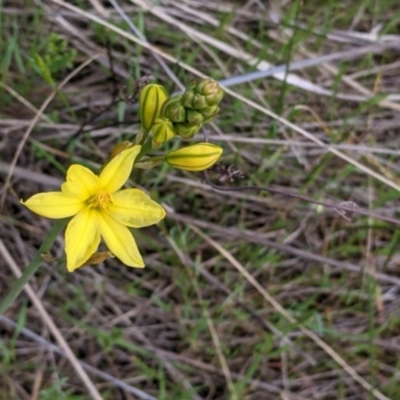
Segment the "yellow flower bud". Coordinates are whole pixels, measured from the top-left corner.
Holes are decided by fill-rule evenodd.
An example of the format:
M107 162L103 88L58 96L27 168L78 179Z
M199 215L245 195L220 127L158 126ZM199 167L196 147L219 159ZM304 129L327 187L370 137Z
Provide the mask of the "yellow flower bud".
M169 165L176 168L189 171L201 171L211 167L219 158L224 150L218 146L208 143L199 143L170 152L166 155L165 159Z
M140 94L139 101L141 122L144 129L150 129L154 123L156 119L160 116L162 107L164 103L168 98L168 94L163 86L156 84L147 84L142 90Z
M169 119L160 117L161 118L157 118L153 126L152 125L153 142L159 144L163 143L169 140L175 136L175 134L172 122Z

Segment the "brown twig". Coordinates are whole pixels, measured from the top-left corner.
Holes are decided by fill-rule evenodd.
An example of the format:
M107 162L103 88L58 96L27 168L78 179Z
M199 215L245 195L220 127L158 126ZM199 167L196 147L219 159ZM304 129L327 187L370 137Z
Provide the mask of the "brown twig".
M220 191L224 191L228 192L232 191L245 191L249 190L256 191L264 191L276 194L280 194L285 196L294 198L332 209L347 220L355 213L388 222L400 226L400 220L395 218L385 216L360 208L356 203L348 201L344 201L337 204L315 200L306 196L293 192L272 187L265 187L252 185L246 186L238 186L232 187L217 185L212 182L207 171L203 171L205 181L213 188Z

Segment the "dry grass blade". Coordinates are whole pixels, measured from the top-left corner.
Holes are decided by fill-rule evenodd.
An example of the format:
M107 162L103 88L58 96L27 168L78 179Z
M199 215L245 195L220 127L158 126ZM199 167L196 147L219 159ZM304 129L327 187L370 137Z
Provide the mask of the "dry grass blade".
M194 286L197 296L199 300L202 305L204 315L206 319L207 323L218 357L220 363L229 389L230 395L230 400L238 400L237 394L232 380L232 376L227 362L222 350L221 342L218 335L209 312L206 305L204 304L204 300L199 287L193 274L189 272L191 276L192 285ZM166 238L170 244L181 260L182 264L186 266L185 258L182 252L177 245L169 235Z
M229 228L224 228L212 223L185 216L180 215L169 210L171 217L178 221L182 221L188 224L196 225L205 229L211 229L214 231L219 233L225 237L233 237L239 239L244 239L251 243L255 243L275 249L281 252L295 255L307 260L314 261L322 265L327 265L338 268L340 270L345 270L353 272L361 276L364 272L373 278L383 282L389 283L400 287L400 279L394 276L368 270L363 271L363 269L359 266L348 262L338 261L315 253L272 241L258 235L252 232L246 231L233 230Z
M155 397L151 396L144 392L120 380L105 372L95 368L88 364L79 360L77 361L84 369L88 371L94 375L112 383L113 385L122 389L134 395L141 400L157 400ZM49 342L41 336L38 335L30 330L26 328L22 328L21 333L30 339L36 342L40 345L46 348L47 351L52 352L67 358L65 352L55 345ZM1 322L14 329L17 329L18 327L16 323L10 319L4 316L0 315L0 322Z
M98 400L102 400L102 397L97 389L79 362L58 328L38 297L30 284L26 284L24 289L30 299L39 312L44 322L61 347L77 374L83 382L93 399ZM22 273L1 239L0 240L0 252L14 274L18 279Z
M49 118L45 115L41 114L37 108L35 107L28 101L11 87L8 85L2 82L0 82L0 87L5 87L3 88L7 91L14 97L22 104L35 114L39 114L41 118L42 118L48 122L50 121L51 122Z
M328 345L313 332L302 325L285 310L245 269L235 258L218 243L205 234L195 226L190 224L190 228L205 240L216 250L226 258L248 281L272 306L277 311L292 324L297 326L300 330L320 347L336 362L357 382L366 390L380 400L390 400L390 399L377 390L357 373L353 368Z
M110 2L118 13L120 14L123 19L128 25L135 34L143 41L147 42L146 37L136 27L129 18L116 0L110 0ZM177 76L174 73L165 62L162 57L156 53L153 53L154 58L160 65L163 69L167 75L180 89L180 90L184 90L184 86Z
M65 86L69 81L83 69L90 64L93 60L97 58L97 54L84 62L78 67L69 74L52 92L43 103L35 117L32 120L24 135L19 144L13 158L3 187L2 192L0 199L0 214L3 209L8 187L10 183L12 175L20 154L30 134L38 121L41 117L44 111L51 102L59 90Z
M333 147L324 143L316 137L304 129L279 116L272 111L265 108L253 101L225 87L225 91L232 96L242 101L252 107L258 110L296 132L300 133L303 136L317 144L344 160L351 164L366 174L384 183L388 186L395 189L400 192L400 185L373 170Z
M338 150L327 145L313 135L302 128L279 116L271 111L251 100L228 88L224 88L226 93L279 122L285 126L297 132L326 149L333 154L348 162L370 176L375 178L400 192L400 186L394 182L379 174ZM61 0L52 0L52 2L58 4L75 12L95 22L99 23L126 38L148 49L170 61L178 64L183 68L201 78L207 78L209 77L196 69L184 63L156 48L111 24L95 16L69 4L68 4Z
M131 0L131 1L152 14L173 26L182 30L187 36L210 45L232 57L244 62L250 66L254 66L258 71L267 71L275 68L268 62L252 56L242 49L238 49L228 44L203 33L181 22L167 13L157 6L149 5L146 1L140 0ZM365 96L333 92L335 91L326 89L299 76L288 72L292 68L288 65L280 71L272 72L270 75L277 79L304 90L325 96L334 96L341 99L360 102L364 101L371 97L372 93L355 82L350 78L344 77L343 80ZM380 107L385 107L397 110L400 110L400 104L387 100L379 102ZM337 73L337 69L325 63L322 65L332 73ZM389 44L383 43L375 45L375 49L379 50L379 47L384 47ZM397 42L394 40L389 46L396 46ZM214 18L210 20L214 23L214 25L218 23ZM249 38L245 42L253 42ZM312 64L312 58L309 63Z
M179 60L165 52L143 40L142 40L110 23L96 16L77 7L65 2L62 0L51 0L52 3L59 5L63 7L72 11L77 14L101 25L113 31L122 37L124 37L133 42L152 52L161 56L165 59L173 63L179 64L179 65L193 73L198 72L195 68L193 68L187 64L180 62ZM208 77L204 74L200 75L205 78Z
M398 55L400 51L395 0L353 3L284 2L188 0L179 4L171 0L90 0L86 2L28 0L22 8L13 0L1 7L0 70L0 184L8 186L0 220L0 293L11 293L15 278L10 265L33 265L53 222L32 213L18 200L59 189L72 162L98 172L114 146L126 140L136 142L141 129L139 93L146 83L155 81L173 95L194 79L212 77L227 89L217 116L190 142L176 138L150 151L150 158L199 141L218 144L224 150L218 164L202 174L173 169L164 162L149 170L134 169L126 186L142 190L166 209L167 217L158 225L132 231L147 268L126 268L117 257L68 273L64 266L65 240L58 236L30 284L52 321L43 324L44 311L26 296L19 296L0 320L1 342L0 373L0 400L17 399L91 398L86 384L48 328L51 322L58 328L102 398L223 400L260 399L396 399L400 389L398 368L400 239L398 211L400 136ZM57 84L89 57L99 56L53 95ZM99 251L106 250L107 243L101 242Z

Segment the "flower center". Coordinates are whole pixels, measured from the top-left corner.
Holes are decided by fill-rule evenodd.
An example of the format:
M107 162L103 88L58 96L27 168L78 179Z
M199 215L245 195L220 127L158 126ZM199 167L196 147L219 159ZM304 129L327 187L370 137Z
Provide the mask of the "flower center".
M89 208L97 208L101 210L108 210L110 206L113 202L110 193L106 192L99 192L94 195L88 199L87 204Z

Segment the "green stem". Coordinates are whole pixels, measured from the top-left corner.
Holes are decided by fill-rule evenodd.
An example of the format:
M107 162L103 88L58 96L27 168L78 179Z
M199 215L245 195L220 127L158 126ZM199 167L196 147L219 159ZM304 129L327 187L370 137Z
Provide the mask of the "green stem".
M152 141L151 139L142 145L142 146L141 150L138 155L137 155L135 159L135 163L139 162L140 159L150 151L152 150Z
M4 299L0 304L0 315L4 314L7 309L14 301L22 291L25 285L34 274L35 274L42 262L42 255L50 251L51 247L56 239L58 235L65 226L69 220L69 218L65 218L57 221L51 229L34 257L31 262L26 268L19 279L16 281L10 291Z
M145 143L150 133L151 129L146 129L144 132L139 144L143 146Z

